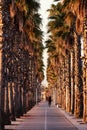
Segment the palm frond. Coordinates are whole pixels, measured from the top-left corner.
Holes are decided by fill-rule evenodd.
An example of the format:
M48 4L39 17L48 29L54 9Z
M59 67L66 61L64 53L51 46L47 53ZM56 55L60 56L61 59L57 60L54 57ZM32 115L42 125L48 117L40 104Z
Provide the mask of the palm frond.
M35 13L33 17L34 22L35 24L40 25L42 21L42 19L40 15L41 14Z
M59 0L54 0L54 2L61 1Z
M69 4L71 0L64 0L63 3L63 7L66 7L68 4L69 6Z

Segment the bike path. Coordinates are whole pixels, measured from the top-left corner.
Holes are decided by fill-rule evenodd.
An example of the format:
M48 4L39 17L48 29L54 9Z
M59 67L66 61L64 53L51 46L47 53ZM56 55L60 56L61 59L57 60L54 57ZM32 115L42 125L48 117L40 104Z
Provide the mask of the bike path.
M29 111L19 119L16 120L16 122L13 122L12 125L13 128L11 129L18 130L79 130L71 123L73 122L70 122L62 112L61 110L53 105L50 106L52 107L49 107L47 102L41 102ZM9 130L10 130L11 127L9 127Z

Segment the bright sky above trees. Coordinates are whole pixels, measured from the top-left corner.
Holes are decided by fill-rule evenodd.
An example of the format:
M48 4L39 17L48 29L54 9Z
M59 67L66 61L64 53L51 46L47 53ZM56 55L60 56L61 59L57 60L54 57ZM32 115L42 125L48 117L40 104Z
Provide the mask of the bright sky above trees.
M43 23L42 27L41 27L44 32L43 46L44 44L45 46L45 41L47 38L47 30L48 16L48 12L47 11L50 7L52 3L53 5L53 0L40 0L41 8L40 7L40 12L42 19L42 25ZM41 83L45 86L47 86L47 79L46 75L47 61L48 56L47 53L47 49L45 49L43 53L43 59L45 67L44 70L44 75L45 77L43 82Z

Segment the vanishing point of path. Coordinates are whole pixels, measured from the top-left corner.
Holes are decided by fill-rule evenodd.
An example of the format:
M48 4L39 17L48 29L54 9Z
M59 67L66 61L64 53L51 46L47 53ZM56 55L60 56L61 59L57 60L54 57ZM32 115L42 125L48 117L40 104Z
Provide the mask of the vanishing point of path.
M15 125L13 122L14 127L15 126L14 130L77 130L77 129L63 114L60 110L53 105L50 107L49 108L47 102L42 102L37 105L26 114L20 118L20 119L15 122Z

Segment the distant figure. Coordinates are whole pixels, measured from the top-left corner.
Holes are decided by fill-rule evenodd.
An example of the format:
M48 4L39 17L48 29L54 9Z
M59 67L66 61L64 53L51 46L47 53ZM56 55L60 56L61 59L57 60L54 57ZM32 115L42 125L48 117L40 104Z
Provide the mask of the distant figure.
M49 96L48 98L48 102L49 108L51 106L51 102L52 102L51 96Z

